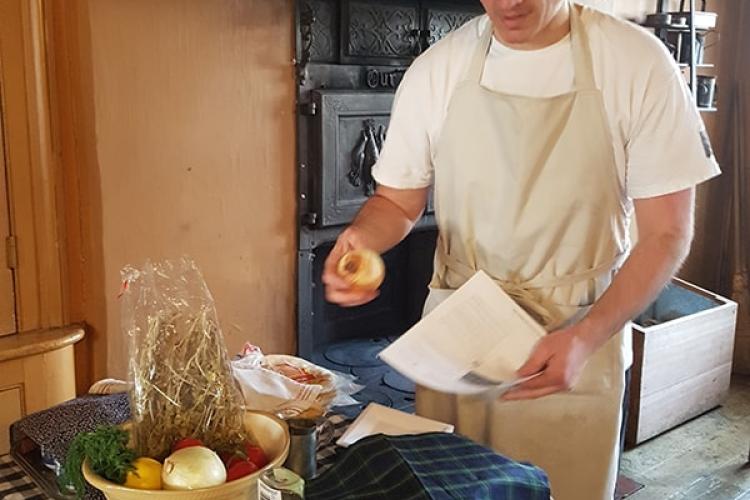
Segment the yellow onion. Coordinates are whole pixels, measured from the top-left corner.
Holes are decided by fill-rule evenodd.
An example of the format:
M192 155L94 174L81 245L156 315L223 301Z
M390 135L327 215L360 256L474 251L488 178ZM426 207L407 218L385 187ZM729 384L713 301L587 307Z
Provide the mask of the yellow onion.
M211 487L223 484L226 480L226 472L224 464L216 453L208 448L201 446L192 446L178 450L165 459L162 470L162 483L165 490L191 490Z

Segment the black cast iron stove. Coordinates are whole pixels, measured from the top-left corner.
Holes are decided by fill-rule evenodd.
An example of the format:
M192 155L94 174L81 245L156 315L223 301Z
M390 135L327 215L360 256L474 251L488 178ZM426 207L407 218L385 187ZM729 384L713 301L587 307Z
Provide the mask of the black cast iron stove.
M409 65L417 55L482 11L479 0L298 0L296 4L296 50L298 93L297 121L299 228L297 302L299 355L329 368L356 375L366 388L356 396L364 404L373 401L407 411L413 410L414 388L412 383L390 370L377 358L376 354L418 320L427 293L437 232L430 201L423 218L409 237L385 255L387 275L379 297L370 304L352 309L341 308L325 302L321 277L323 263L338 235L354 217L375 187L371 172L384 142L395 90ZM362 406L345 409L354 415Z

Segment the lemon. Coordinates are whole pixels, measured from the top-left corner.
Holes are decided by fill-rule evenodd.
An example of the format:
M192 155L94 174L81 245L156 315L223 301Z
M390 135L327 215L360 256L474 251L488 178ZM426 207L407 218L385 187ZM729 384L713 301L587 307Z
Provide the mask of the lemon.
M161 475L162 469L162 464L156 460L146 457L142 457L134 460L133 465L136 469L128 472L124 486L131 488L146 490L157 490L162 489Z

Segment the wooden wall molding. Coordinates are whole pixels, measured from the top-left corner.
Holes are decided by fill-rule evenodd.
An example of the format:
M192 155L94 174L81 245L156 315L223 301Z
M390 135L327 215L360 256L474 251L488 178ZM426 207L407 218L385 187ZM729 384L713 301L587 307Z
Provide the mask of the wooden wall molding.
M107 375L107 343L106 330L107 320L104 277L104 253L102 247L102 219L100 171L96 144L95 111L88 2L81 0L43 0L47 38L51 49L48 54L48 66L51 84L49 88L53 144L56 155L56 171L59 206L59 221L64 229L60 234L60 244L65 256L61 261L61 273L63 281L63 307L66 324L86 322L87 328L86 338L75 345L77 392L83 394L94 381Z
M18 264L15 283L16 294L17 323L19 331L33 330L61 325L63 321L63 297L61 267L61 249L59 243L58 197L54 155L52 148L44 16L41 2L32 0L4 0L0 5L0 56L3 86L2 102L5 118L6 157L11 226L11 231L17 238Z

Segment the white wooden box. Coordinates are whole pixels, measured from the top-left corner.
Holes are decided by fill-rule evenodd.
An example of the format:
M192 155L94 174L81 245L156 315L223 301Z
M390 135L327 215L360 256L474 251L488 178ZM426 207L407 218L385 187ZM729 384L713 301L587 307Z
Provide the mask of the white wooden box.
M674 427L719 405L727 395L730 382L737 310L737 303L675 278L643 315L633 322L633 344L634 362L632 366L626 444L631 447Z

